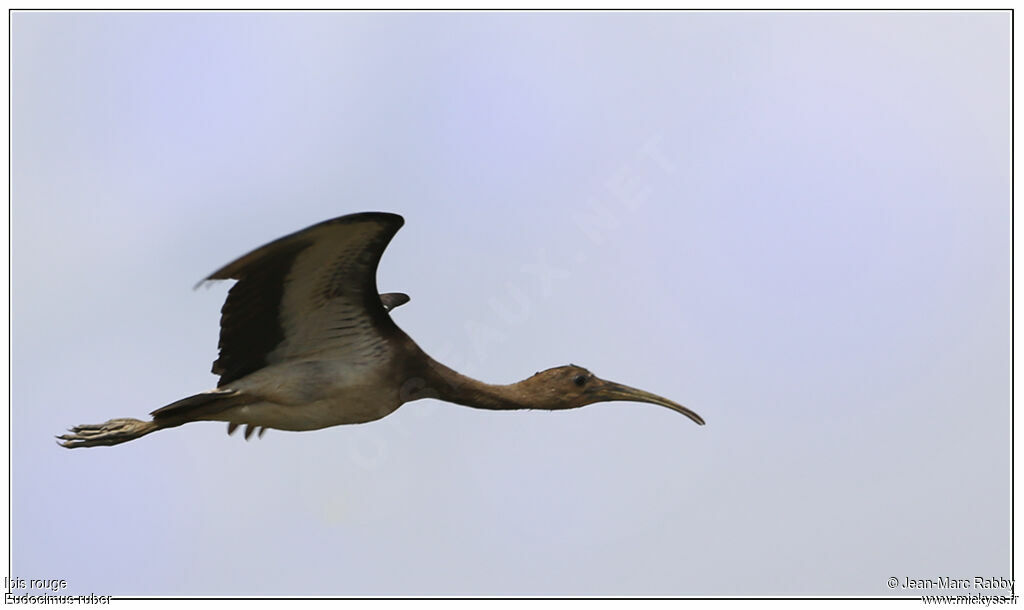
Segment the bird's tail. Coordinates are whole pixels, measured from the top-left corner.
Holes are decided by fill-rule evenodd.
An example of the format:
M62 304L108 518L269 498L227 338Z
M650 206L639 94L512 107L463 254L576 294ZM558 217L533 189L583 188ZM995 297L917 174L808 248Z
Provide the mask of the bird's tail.
M228 408L247 402L248 398L236 390L226 389L218 389L187 397L153 411L151 422L128 418L112 419L102 424L74 426L68 433L57 437L64 447L71 448L114 445L133 440L160 429L175 427L193 421L208 419L213 415Z

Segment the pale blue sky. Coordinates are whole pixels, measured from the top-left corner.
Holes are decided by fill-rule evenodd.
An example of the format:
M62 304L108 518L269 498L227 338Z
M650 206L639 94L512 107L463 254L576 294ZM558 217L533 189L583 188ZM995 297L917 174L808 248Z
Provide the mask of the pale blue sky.
M66 578L71 592L126 595L367 594L608 595L915 594L886 586L887 578L1010 576L1010 15L1004 12L886 13L17 13L12 15L12 571L15 576ZM413 296L393 317L429 353L474 378L505 383L569 361L684 403L706 417L705 428L655 405L611 403L568 412L490 413L432 401L413 402L380 422L307 433L270 432L259 442L227 437L222 424L193 424L113 448L65 451L51 437L70 425L134 416L212 386L219 311L227 286L190 290L208 272L273 238L328 218L365 209L397 212L407 220L380 265L379 287Z

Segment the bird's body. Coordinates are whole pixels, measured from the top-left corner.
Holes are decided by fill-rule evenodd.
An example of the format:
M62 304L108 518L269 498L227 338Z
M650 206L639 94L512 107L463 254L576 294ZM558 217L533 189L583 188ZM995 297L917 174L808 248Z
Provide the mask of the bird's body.
M235 279L222 310L219 356L212 368L220 377L218 388L179 400L154 411L152 420L116 419L94 426L78 426L60 438L66 448L118 444L158 430L194 421L228 421L229 432L245 425L246 437L269 428L300 431L373 421L392 413L404 403L423 398L436 398L483 409L564 409L607 400L634 400L665 405L703 425L703 420L689 409L653 394L598 379L584 369L572 365L550 369L513 385L489 385L464 376L431 359L391 319L389 311L410 299L402 293L378 294L375 276L380 256L404 220L395 214L371 212L338 217L281 238L243 256L210 275L207 280Z
M273 365L249 375L232 384L232 388L254 399L252 403L231 407L210 416L213 420L251 426L296 431L313 430L337 425L369 422L383 417L395 411L403 403L397 390L400 385L388 367L378 364L361 367L339 366L337 362L329 360L304 360Z

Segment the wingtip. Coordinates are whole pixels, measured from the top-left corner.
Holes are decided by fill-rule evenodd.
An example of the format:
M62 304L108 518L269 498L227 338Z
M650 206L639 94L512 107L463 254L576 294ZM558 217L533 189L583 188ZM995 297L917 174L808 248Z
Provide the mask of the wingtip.
M385 310L386 311L390 311L410 301L410 297L404 293L384 293L380 295L381 302Z

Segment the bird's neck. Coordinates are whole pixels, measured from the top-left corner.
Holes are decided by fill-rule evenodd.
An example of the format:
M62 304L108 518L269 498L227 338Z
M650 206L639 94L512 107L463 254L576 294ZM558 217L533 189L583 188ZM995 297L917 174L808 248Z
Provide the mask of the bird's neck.
M470 407L493 410L510 410L532 408L525 400L518 387L519 384L497 385L488 384L461 374L431 359L425 378L423 387L424 397L430 397Z

